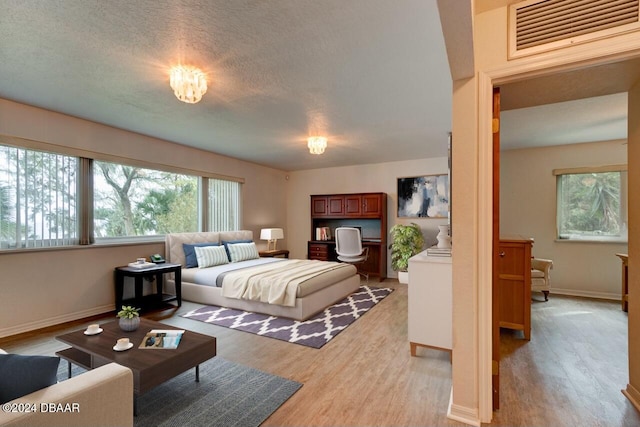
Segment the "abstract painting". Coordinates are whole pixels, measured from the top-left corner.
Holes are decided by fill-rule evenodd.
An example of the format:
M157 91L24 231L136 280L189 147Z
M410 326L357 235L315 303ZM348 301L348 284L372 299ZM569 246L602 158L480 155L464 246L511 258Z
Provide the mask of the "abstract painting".
M397 190L398 198L398 217L447 218L449 209L449 181L447 173L440 175L430 175L419 177L398 178Z

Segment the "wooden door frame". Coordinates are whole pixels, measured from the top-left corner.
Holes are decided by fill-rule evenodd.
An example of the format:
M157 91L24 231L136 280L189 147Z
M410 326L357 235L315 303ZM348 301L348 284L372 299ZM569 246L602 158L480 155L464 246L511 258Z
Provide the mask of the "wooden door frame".
M493 87L519 80L553 74L621 61L640 58L640 48L635 39L622 37L618 43L576 48L570 53L554 55L544 55L518 60L515 64L507 63L501 67L477 72L478 104L478 168L477 193L478 197L477 226L477 279L478 291L477 295L478 345L478 395L479 403L478 414L481 422L490 423L493 416L492 400L492 295L493 261L492 257L493 229L492 225L493 191L493 149L492 116Z

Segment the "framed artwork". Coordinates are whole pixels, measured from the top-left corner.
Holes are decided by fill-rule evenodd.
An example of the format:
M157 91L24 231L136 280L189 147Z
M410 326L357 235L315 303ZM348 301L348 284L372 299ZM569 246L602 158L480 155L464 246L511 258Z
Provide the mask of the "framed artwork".
M448 174L443 174L439 175L430 175L418 177L397 178L397 183L398 205L397 209L398 217L406 217L411 218L415 217L432 218L447 218L449 213L449 189L450 183Z

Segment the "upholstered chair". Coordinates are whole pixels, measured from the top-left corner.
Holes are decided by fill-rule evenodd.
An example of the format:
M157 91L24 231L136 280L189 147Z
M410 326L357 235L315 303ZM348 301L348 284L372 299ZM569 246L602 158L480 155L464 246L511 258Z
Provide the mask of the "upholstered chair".
M544 294L545 301L548 301L548 296L550 292L550 271L553 267L553 261L548 259L532 258L531 263L531 283L532 291L538 291Z

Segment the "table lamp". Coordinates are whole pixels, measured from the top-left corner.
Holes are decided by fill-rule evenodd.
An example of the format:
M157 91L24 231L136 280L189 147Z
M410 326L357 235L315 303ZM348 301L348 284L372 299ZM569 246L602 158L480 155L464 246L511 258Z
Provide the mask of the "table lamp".
M267 228L261 229L260 238L262 240L268 240L267 251L276 251L277 239L283 239L284 237L283 228ZM273 249L270 248L273 242Z

